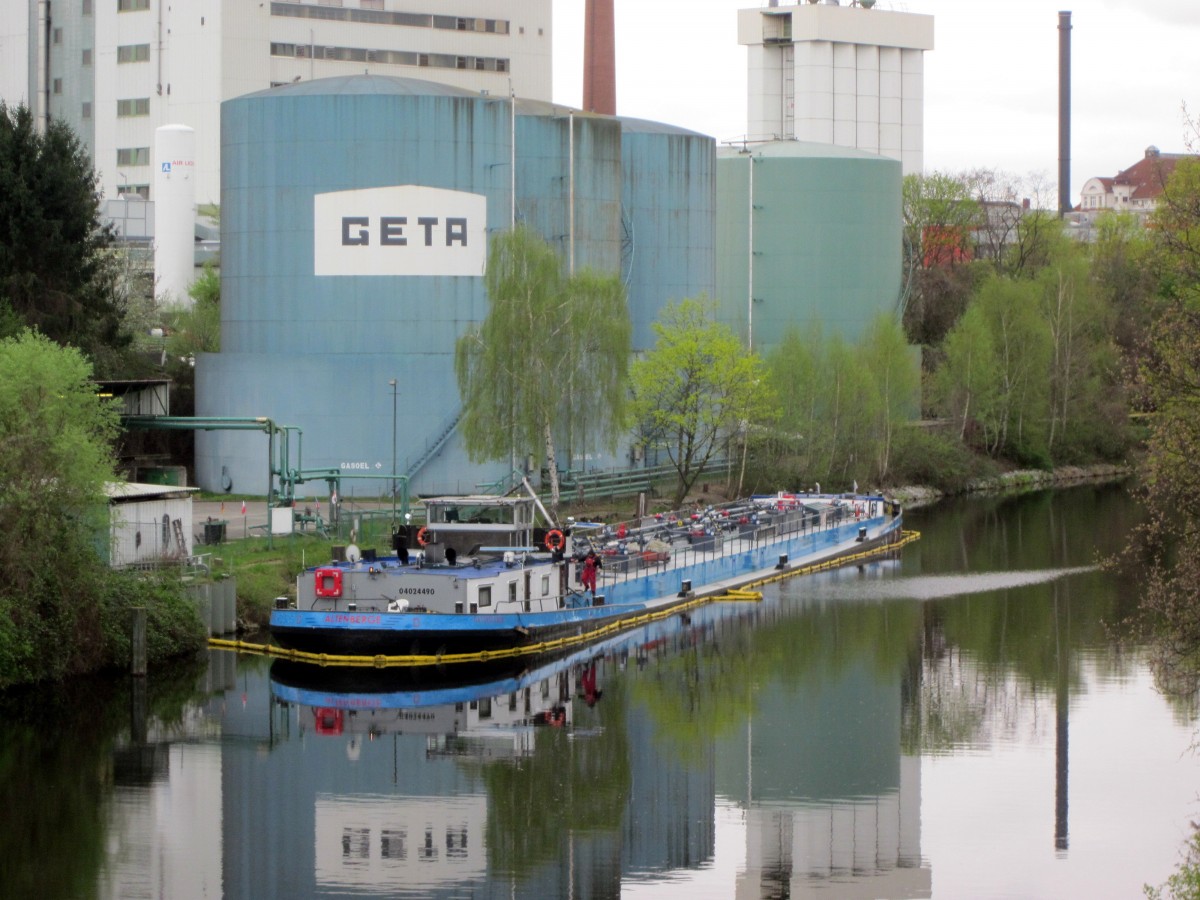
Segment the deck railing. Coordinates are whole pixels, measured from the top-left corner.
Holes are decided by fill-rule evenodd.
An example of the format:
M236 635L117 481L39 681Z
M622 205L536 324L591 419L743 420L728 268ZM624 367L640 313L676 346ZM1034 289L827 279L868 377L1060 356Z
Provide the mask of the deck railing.
M761 551L764 546L781 545L790 538L835 531L848 525L882 521L887 508L880 497L873 508L868 500L827 508L821 513L805 507L792 510L758 511L758 522L734 522L718 519L709 533L687 537L685 532L702 527L698 522L674 519L626 533L630 544L659 539L670 545L668 559L641 549L621 555L606 555L597 548L601 558L596 594L604 596L627 581L694 569L700 564L743 553ZM550 611L558 608L558 596L517 601L514 609L508 609L507 600L497 611ZM584 592L578 579L581 566L576 564L576 580L565 599L566 606L591 606L591 595ZM592 545L619 540L606 532L591 541Z

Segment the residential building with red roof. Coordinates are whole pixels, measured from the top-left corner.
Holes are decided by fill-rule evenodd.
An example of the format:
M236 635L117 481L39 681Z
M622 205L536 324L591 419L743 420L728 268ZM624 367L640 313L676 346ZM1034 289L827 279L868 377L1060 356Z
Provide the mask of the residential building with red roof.
M1180 159L1186 158L1186 154L1166 154L1153 145L1146 149L1144 157L1133 165L1112 177L1092 177L1083 185L1080 204L1076 211L1086 214L1107 210L1115 210L1133 213L1143 220L1153 211L1168 179Z

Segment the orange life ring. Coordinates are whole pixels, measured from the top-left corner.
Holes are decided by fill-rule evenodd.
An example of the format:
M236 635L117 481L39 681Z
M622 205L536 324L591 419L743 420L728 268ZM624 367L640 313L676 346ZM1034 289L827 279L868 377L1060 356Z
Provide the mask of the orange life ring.
M427 545L428 541L427 538L428 530L428 526L422 526L416 535L418 544L423 547Z
M545 534L544 545L546 549L551 551L560 550L565 546L565 538L562 531L554 529Z

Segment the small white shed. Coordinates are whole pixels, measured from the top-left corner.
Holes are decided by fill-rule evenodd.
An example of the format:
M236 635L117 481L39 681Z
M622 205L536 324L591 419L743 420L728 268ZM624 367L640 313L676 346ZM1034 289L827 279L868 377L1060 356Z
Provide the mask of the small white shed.
M193 555L192 515L193 494L200 488L123 482L114 482L105 486L109 501L109 564L114 568L150 563L185 559Z

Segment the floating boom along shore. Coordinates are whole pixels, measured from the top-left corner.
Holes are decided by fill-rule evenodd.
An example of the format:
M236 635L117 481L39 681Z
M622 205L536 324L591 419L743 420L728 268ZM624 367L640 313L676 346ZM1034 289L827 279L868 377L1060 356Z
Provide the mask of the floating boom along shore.
M475 495L427 499L427 524L416 534L419 549L411 552L401 530L393 555L377 558L374 552L347 545L343 558L305 569L298 577L295 607L280 598L270 617L272 639L295 659L343 665L349 659L373 659L376 665L450 657L476 661L494 653L538 655L553 645L586 643L646 620L648 615L663 615L773 575L889 550L902 538L900 505L876 495L777 493L679 514L659 515L615 526L573 522L563 528L535 528L536 497Z

